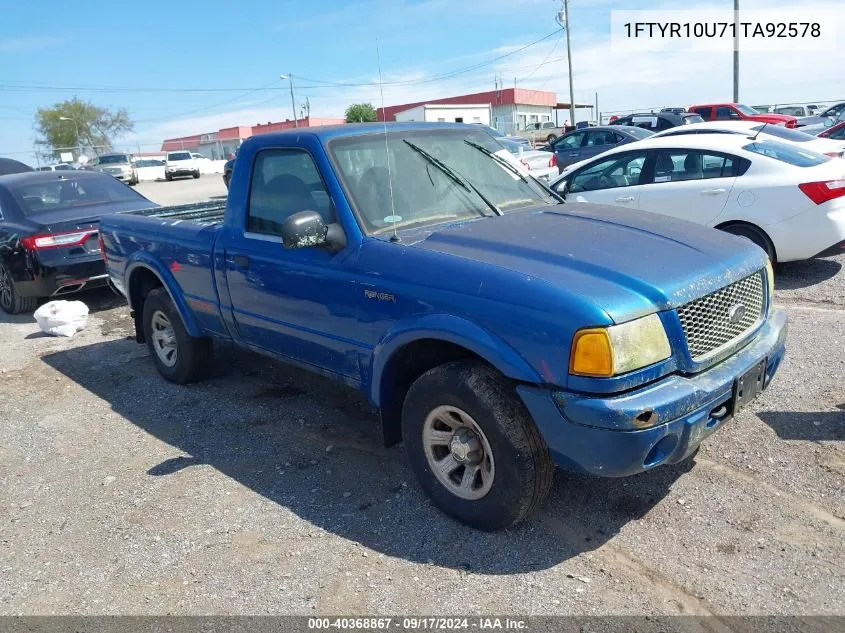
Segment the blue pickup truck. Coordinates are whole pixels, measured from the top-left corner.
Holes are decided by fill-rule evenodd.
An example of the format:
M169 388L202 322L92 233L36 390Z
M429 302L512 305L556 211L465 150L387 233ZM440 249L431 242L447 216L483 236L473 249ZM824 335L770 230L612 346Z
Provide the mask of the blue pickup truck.
M554 467L617 478L688 459L702 442L767 387L785 355L786 314L772 305L773 273L764 252L747 240L682 221L611 207L565 202L502 158L502 147L486 132L464 124L346 125L255 136L244 143L233 171L227 203L137 211L104 217L99 228L111 283L128 299L139 343L146 342L161 376L178 384L197 380L208 366L214 338L224 339L329 377L364 391L379 409L386 444L402 442L420 484L438 507L462 522L490 531L515 524L543 502L552 484Z

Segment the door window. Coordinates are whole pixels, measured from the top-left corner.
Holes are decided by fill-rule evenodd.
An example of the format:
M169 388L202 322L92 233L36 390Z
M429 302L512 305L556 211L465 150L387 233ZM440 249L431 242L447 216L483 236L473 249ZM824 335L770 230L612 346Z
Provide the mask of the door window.
M585 134L586 133L581 132L575 133L562 137L559 141L555 143L554 148L556 150L573 150L579 148L582 144Z
M331 200L312 157L307 152L300 150L277 149L261 151L255 160L250 191L248 214L248 231L256 233L280 236L283 222L290 216L296 213L309 210L319 212L327 224L335 222L335 213Z
M693 108L691 111L701 116L704 120L704 121L708 121L712 120L712 108L708 106L706 107L701 107Z
M619 156L615 156L599 162L575 175L572 179L572 183L569 189L569 193L574 193L591 191L638 185L645 160L645 153L638 152Z
M656 155L653 183L695 180L735 176L736 160L732 157L691 150L659 150Z
M741 118L740 116L733 108L725 106L719 106L716 111L716 120L737 120Z
M605 146L611 146L617 144L617 136L614 132L606 130L600 130L596 131L590 131L586 133L587 140L586 145L588 147Z

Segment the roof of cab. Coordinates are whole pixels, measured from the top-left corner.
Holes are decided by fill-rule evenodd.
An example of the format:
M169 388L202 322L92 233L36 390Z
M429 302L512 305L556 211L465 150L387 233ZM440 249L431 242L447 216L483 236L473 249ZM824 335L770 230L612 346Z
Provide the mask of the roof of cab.
M476 128L483 128L474 124L433 122L375 122L370 123L352 123L303 128L294 128L282 131L257 135L251 137L244 142L252 142L272 143L274 139L289 138L293 135L304 134L312 134L324 142L334 138L383 133L386 127L388 132L439 129L449 129L469 131Z

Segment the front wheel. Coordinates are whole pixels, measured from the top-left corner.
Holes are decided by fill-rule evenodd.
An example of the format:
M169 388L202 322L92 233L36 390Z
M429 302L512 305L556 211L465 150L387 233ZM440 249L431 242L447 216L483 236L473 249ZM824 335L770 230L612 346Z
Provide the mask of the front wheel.
M202 377L210 362L212 349L211 340L206 338L195 338L189 335L184 326L181 317L166 290L161 287L150 291L145 300L143 310L143 321L144 335L154 362L160 374L169 381L179 384L186 384L197 380Z
M546 140L550 144L552 143L558 138L557 135L553 134L549 134Z
M488 531L503 529L521 521L546 499L552 484L554 465L544 441L525 407L514 392L514 386L494 369L482 363L459 361L437 367L425 373L413 383L403 404L402 423L403 437L411 465L420 484L436 505L448 515L475 528Z
M171 182L173 178L171 174L167 174L165 175L165 179L167 182Z
M199 170L198 172L198 170L193 173L193 178L195 179L199 179L201 175Z

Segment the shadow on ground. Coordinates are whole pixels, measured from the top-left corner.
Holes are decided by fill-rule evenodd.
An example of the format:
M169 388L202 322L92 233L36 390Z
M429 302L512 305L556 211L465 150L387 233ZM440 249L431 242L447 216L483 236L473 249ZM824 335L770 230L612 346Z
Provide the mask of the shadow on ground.
M781 264L775 275L776 290L795 290L809 287L834 277L842 268L842 264L832 259L819 258Z
M677 478L692 467L692 463L664 467L624 481L558 474L551 498L541 512L513 530L492 534L478 532L452 521L432 507L416 485L400 447L384 449L378 419L362 394L327 380L227 345L217 345L212 376L203 383L181 387L166 382L157 375L144 347L123 339L47 354L42 360L102 399L129 422L178 449L183 455L145 466L147 476L165 478L185 468L206 463L269 500L286 507L313 525L390 556L482 573L507 574L548 568L604 544L629 522L644 517L666 495Z
M766 411L758 412L757 416L774 430L778 437L785 440L828 441L845 441L845 403L837 406L838 411L816 412L780 412Z

